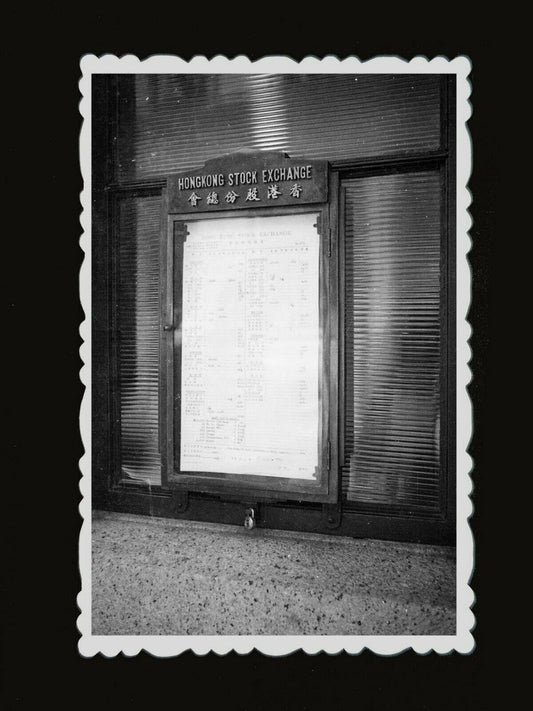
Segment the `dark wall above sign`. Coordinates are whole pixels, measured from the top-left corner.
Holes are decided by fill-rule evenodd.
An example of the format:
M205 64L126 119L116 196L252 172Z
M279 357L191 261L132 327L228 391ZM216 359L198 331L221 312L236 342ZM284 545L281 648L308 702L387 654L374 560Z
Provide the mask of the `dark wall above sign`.
M231 209L292 205L327 202L328 196L328 162L320 160L292 159L282 152L253 151L230 154L207 161L202 168L168 176L169 213L210 212Z

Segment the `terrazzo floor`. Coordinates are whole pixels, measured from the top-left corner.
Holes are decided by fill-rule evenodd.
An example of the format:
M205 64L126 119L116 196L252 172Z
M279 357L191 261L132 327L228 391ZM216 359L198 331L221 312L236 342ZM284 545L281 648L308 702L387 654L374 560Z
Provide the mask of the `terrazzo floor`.
M243 527L173 520L107 512L94 512L92 535L92 633L99 635L245 635L254 634L277 635L325 634L334 635L455 635L455 552L453 548L259 529L248 531Z

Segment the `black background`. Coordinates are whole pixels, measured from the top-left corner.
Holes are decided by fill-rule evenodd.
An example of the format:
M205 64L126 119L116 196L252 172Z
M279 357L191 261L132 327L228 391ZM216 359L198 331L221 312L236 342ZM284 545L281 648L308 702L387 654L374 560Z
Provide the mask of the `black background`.
M12 397L3 400L8 423L7 458L2 476L4 528L2 678L4 708L72 707L80 703L101 708L205 707L243 709L384 708L435 709L486 708L481 695L497 692L498 680L487 672L490 658L502 656L499 633L509 622L492 618L492 586L488 581L489 560L495 553L488 541L487 489L494 464L488 433L491 379L488 362L491 318L490 259L499 183L497 166L501 143L494 141L496 115L505 109L494 95L494 85L505 78L498 64L502 49L492 34L463 29L458 40L455 32L403 29L389 15L386 20L394 29L386 40L378 19L368 27L357 21L347 28L337 21L312 33L306 9L293 27L279 5L273 31L264 24L267 6L224 6L208 34L206 9L194 5L188 19L180 11L173 20L158 7L144 7L141 15L132 11L99 14L80 5L68 14L54 2L37 16L31 13L31 39L24 9L9 10L5 29L13 44L2 43L4 110L10 128L4 130L4 188L12 197L4 203L4 217L10 216L11 226L4 234L4 245L20 249L3 262L4 302L10 336L4 342L12 360L3 373ZM469 390L475 407L475 430L470 452L474 459L476 567L472 584L476 594L476 650L470 655L416 655L412 651L385 658L366 651L358 656L297 653L282 659L257 654L197 657L190 652L171 659L156 659L144 652L133 658L80 657L77 648L78 539L79 461L82 451L78 421L82 387L79 378L79 324L83 317L78 295L81 178L78 159L80 58L85 53L147 56L168 53L184 57L246 54L250 59L285 53L298 60L307 55L370 58L377 55L471 57L474 113L469 125L474 145L472 253L474 278L471 314L474 380ZM250 27L221 31L216 22L254 14L258 18Z

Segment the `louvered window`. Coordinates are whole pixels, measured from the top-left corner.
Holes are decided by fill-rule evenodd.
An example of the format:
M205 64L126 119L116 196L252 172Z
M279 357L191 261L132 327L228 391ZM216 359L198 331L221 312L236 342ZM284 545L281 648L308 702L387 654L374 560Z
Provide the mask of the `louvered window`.
M160 233L160 197L143 197L119 199L119 232L117 301L118 339L117 347L120 400L120 472L123 479L160 485L158 393L159 373L159 255Z
M121 181L160 176L201 165L210 158L243 149L283 150L293 157L322 158L332 161L418 151L438 150L440 146L440 77L433 75L138 75L134 80L128 76L120 77L118 156L118 176Z
M438 511L440 504L440 295L440 192L440 180L438 171L356 178L345 182L345 359L346 367L343 490L345 498L353 505L394 507L410 511L423 510Z

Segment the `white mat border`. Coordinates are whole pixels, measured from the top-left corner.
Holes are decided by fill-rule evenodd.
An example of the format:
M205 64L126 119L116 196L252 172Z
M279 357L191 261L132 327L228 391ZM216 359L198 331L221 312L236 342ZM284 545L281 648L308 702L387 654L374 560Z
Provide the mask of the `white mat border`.
M285 56L270 56L254 61L241 54L232 59L219 55L211 59L199 55L188 61L172 55L155 55L143 60L131 54L120 56L108 54L102 56L84 55L80 64L82 75L79 85L81 94L80 111L83 118L79 144L83 189L80 195L82 210L80 220L83 232L79 243L85 255L80 272L80 299L85 315L79 331L83 339L80 355L84 364L79 373L85 388L80 410L80 430L85 452L80 461L82 499L78 508L83 520L79 540L79 562L82 585L77 600L80 611L77 623L81 636L77 645L81 656L92 657L99 653L107 657L119 655L134 656L144 650L157 657L177 656L188 649L201 656L212 652L222 656L232 651L245 655L255 649L268 656L283 656L301 649L312 656L319 653L337 654L342 651L357 655L366 648L380 655L393 655L409 649L419 654L459 652L465 654L472 652L475 646L472 630L476 622L471 609L474 602L474 593L469 585L474 565L474 543L469 521L473 511L472 502L471 458L466 451L472 435L472 405L466 389L471 379L469 340L472 328L466 319L471 297L471 275L467 255L471 246L469 235L471 220L468 210L472 197L467 187L472 165L471 139L466 124L471 114L469 76L471 69L470 60L464 56L454 58L417 56L409 61L396 56L379 56L363 62L353 55L342 60L332 54L321 59L310 55L299 62ZM340 636L309 635L303 636L100 636L91 634L91 315L91 78L93 74L150 73L207 73L282 73L455 74L457 78L457 415L457 631L456 635Z

